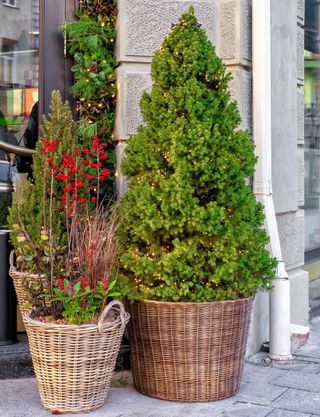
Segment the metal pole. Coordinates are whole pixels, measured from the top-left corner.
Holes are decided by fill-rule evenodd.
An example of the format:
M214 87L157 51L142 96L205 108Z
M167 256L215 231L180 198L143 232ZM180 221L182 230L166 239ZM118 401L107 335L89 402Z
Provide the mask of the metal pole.
M0 233L0 305L0 346L10 345L18 342L17 338L16 329L17 324L16 309L17 303L12 280L8 273L9 269L9 231L1 228Z

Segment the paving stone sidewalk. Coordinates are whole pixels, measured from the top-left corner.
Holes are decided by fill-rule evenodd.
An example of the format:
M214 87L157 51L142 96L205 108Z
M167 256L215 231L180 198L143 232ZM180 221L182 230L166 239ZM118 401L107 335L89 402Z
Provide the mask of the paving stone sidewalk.
M267 360L266 354L260 353L251 358L245 365L244 373L240 390L236 395L229 399L210 403L182 404L157 400L141 395L134 390L129 373L121 376L129 381L126 387L120 388L112 387L107 400L103 407L89 414L94 417L203 417L320 417L320 318L315 318L311 324L311 334L309 343L296 351L294 364L273 366ZM42 408L34 378L0 380L0 417L49 417L51 414Z

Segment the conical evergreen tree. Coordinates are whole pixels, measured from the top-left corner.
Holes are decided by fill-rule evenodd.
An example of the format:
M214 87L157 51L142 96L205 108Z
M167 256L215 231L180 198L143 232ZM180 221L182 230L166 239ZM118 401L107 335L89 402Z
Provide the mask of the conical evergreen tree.
M43 123L40 128L41 134L36 146L36 152L33 157L33 179L24 180L20 185L16 193L14 193L14 199L11 207L9 211L8 221L11 231L11 241L18 256L22 254L26 255L27 246L24 242L19 240L21 236L21 226L22 224L35 246L39 246L39 244L43 238L43 224L49 225L49 205L43 203L44 195L44 191L51 187L49 180L44 178L48 169L45 168L47 157L43 152L45 142L57 142L53 164L61 167L64 152L69 152L75 147L77 139L76 134L76 125L72 117L72 113L68 102L62 103L61 95L59 91L53 91L51 103L50 107L51 111L47 117L43 115ZM58 202L54 199L52 209L53 238L63 246L66 242L66 231L65 221L58 208ZM62 193L63 183L55 182L52 192L61 195ZM46 213L44 213L43 207L46 207ZM32 256L32 250L27 249Z
M246 132L239 130L240 118L236 103L229 98L228 85L230 77L225 71L225 67L190 8L173 28L154 57L151 71L153 86L150 94L144 93L140 103L145 124L139 128L137 134L129 139L122 167L123 173L130 178L129 189L122 202L123 223L120 233L124 253L121 257L120 284L125 295L132 299L153 299L165 301L206 301L245 298L254 294L258 288L267 289L274 274L275 263L266 249L268 238L263 226L264 219L262 206L257 202L245 179L253 175L255 162L254 145Z

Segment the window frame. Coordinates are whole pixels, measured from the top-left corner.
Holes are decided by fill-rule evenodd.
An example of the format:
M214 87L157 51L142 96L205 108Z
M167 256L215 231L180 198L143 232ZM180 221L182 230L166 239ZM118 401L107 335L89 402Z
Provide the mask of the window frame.
M18 0L2 0L2 2L1 2L3 6L9 7L17 9L19 8ZM11 4L12 3L14 4Z
M39 108L40 114L46 114L50 111L51 93L52 90L60 90L63 100L68 100L75 115L75 105L74 100L69 90L73 83L73 74L71 70L73 62L70 56L64 56L64 39L58 32L57 28L65 22L73 20L76 12L79 8L79 0L40 0L40 24L39 47ZM55 65L51 65L54 61Z

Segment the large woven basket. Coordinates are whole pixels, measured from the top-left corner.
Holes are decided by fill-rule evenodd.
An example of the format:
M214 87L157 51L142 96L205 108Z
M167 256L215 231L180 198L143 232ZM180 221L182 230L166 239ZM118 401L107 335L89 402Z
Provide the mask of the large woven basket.
M28 292L25 286L24 281L27 279L29 283L36 283L45 279L44 276L28 272L21 272L17 271L14 265L14 251L11 251L10 256L10 266L9 273L12 278L17 297L18 303L21 313L22 313L28 309L25 306L28 300Z
M33 364L38 384L42 404L48 410L52 412L68 413L87 412L100 407L104 402L108 392L125 326L130 317L120 301L112 301L105 309L98 324L82 325L64 325L45 323L31 319L30 312L23 312L25 324L27 331ZM111 321L104 321L115 309L118 315Z
M242 374L247 338L252 306L252 298L233 301L194 303L159 302L143 300L133 303L129 309L131 316L129 331L132 354L132 368L134 384L138 391L149 396L167 400L186 402L203 402L223 399L229 397L238 391Z

